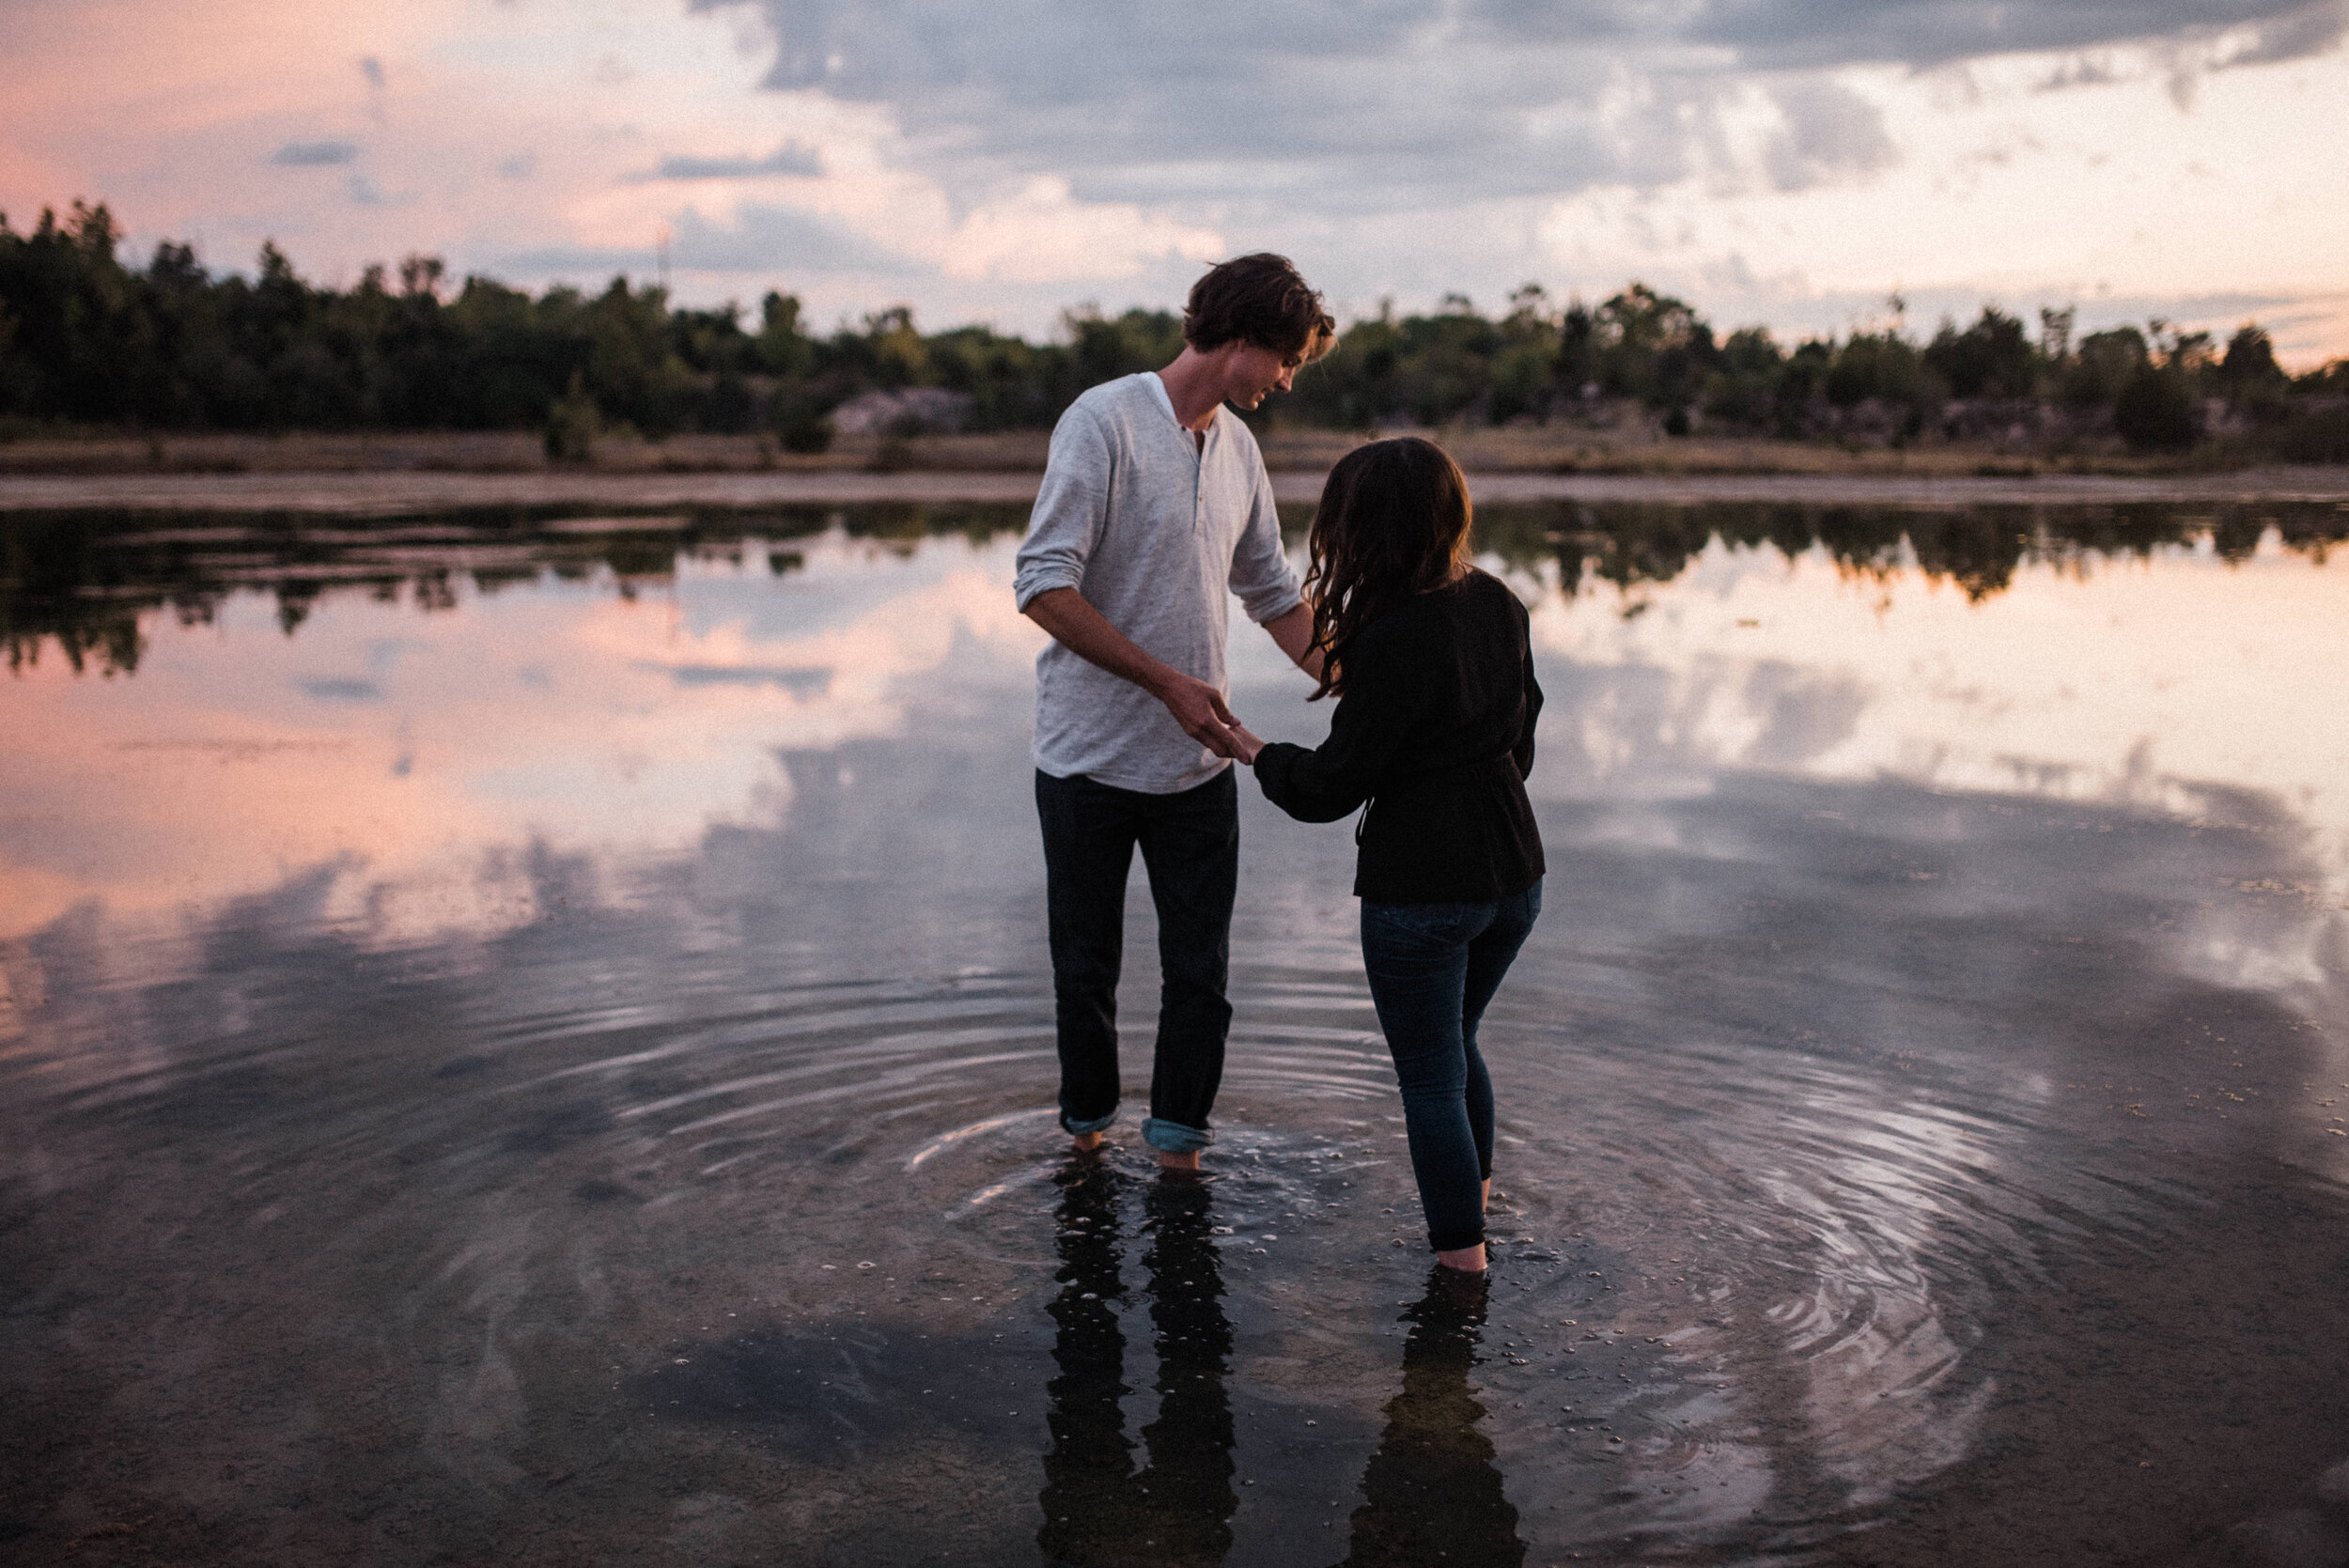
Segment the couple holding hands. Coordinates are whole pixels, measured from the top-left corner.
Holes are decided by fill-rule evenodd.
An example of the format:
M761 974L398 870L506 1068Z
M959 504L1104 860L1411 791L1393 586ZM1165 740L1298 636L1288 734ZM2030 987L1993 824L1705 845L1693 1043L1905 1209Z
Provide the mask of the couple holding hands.
M1494 1100L1476 1026L1538 914L1544 855L1525 788L1542 696L1532 672L1527 614L1511 591L1469 562L1470 498L1457 466L1434 443L1408 437L1357 447L1330 471L1310 532L1308 574L1301 584L1283 554L1269 480L1252 432L1221 405L1252 410L1335 342L1324 303L1283 257L1255 254L1212 268L1191 290L1184 315L1185 349L1170 365L1093 387L1061 417L1016 576L1018 606L1053 638L1037 659L1036 796L1044 843L1060 1068L1059 1119L1081 1151L1097 1146L1120 1102L1115 1009L1127 877L1139 846L1159 915L1162 989L1145 1139L1166 1169L1196 1171L1220 1079L1231 1011L1225 993L1237 864L1237 762L1252 767L1268 800L1301 821L1333 822L1369 805L1356 831L1364 969L1402 1092L1412 1164L1439 1266L1473 1276L1486 1268L1484 1213L1492 1165ZM1234 717L1222 693L1229 594L1337 706L1318 749L1260 740Z

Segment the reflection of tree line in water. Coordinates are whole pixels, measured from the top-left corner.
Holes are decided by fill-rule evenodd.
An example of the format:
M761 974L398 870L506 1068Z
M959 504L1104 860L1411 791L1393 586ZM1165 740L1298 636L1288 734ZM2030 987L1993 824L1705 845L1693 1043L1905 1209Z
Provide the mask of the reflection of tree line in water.
M574 583L608 577L622 598L674 579L680 557L763 562L777 576L797 568L802 558L788 543L836 529L909 551L928 536L960 533L979 543L1025 527L1025 506L977 504L928 506L882 503L845 508L674 509L636 516L580 507L484 508L376 520L273 514L30 512L0 517L0 641L12 671L37 662L48 642L79 672L93 666L105 675L134 672L147 644L139 617L161 609L186 626L210 624L227 597L241 590L273 595L280 625L289 636L328 596L356 594L390 602L403 594L423 611L454 609L462 584L485 596L548 576Z
M1714 540L1737 549L1773 548L1788 559L1820 549L1848 574L1888 578L1912 566L1928 582L1951 582L1977 602L2004 591L2026 562L2067 564L2143 556L2207 536L2222 559L2248 560L2270 528L2286 547L2321 564L2329 547L2349 536L2349 503L2257 503L2195 506L2155 503L2081 506L1983 505L1946 510L1726 503L1678 505L1648 503L1573 504L1484 508L1477 513L1479 546L1519 570L1556 561L1561 587L1572 594L1589 580L1623 587L1674 581Z
M379 520L259 515L35 512L0 517L0 640L12 671L36 663L50 642L76 671L134 672L146 645L140 617L161 609L186 625L209 624L226 597L241 590L272 594L288 634L330 593L408 598L425 611L455 607L460 580L484 595L552 575L574 582L608 576L623 597L672 578L681 558L749 560L758 552L778 576L801 562L787 542L834 530L910 551L924 538L957 533L979 544L1025 528L1026 508L1016 504L890 505L675 511L634 518L572 508L490 509ZM2349 503L2265 501L2196 505L2153 502L2089 506L1986 505L1945 510L1757 504L1548 503L1491 505L1477 512L1477 546L1517 572L1549 574L1570 594L1591 582L1623 587L1672 582L1711 542L1797 556L1819 549L1847 573L1888 578L1913 566L1929 582L1951 582L1978 602L2004 590L2024 564L2127 558L2206 537L2222 559L2245 560L2272 528L2289 549L2318 562L2349 534ZM1292 544L1301 537L1312 508L1291 505L1282 515Z
M1142 1231L1159 1415L1140 1431L1142 1467L1125 1422L1127 1344L1119 1314L1126 1295L1121 1199L1131 1183L1104 1167L1067 1179L1058 1211L1059 1292L1048 1310L1057 1327L1038 1543L1049 1561L1071 1564L1214 1564L1233 1546L1235 1424L1225 1386L1233 1343L1214 1229L1211 1188L1159 1181L1143 1188ZM1489 1441L1477 1428L1486 1412L1468 1387L1485 1316L1484 1287L1437 1280L1408 1312L1400 1391L1388 1403L1380 1446L1365 1467L1346 1564L1413 1565L1442 1561L1481 1568L1520 1565L1525 1552Z

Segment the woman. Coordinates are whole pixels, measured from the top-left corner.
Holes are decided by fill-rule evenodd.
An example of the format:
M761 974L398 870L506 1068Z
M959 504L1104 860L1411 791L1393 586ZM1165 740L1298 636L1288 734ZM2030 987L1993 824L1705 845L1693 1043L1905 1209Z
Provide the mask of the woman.
M1316 750L1263 741L1238 729L1239 750L1269 800L1302 821L1333 821L1370 802L1357 833L1362 945L1370 988L1401 1086L1413 1168L1439 1265L1473 1276L1485 1271L1484 1211L1492 1164L1494 1096L1475 1039L1479 1020L1538 913L1545 860L1523 781L1531 767L1541 693L1532 674L1527 613L1509 588L1468 564L1470 503L1458 467L1433 442L1410 437L1367 444L1346 456L1330 474L1309 539L1315 647L1324 657L1317 697L1338 695L1328 740Z

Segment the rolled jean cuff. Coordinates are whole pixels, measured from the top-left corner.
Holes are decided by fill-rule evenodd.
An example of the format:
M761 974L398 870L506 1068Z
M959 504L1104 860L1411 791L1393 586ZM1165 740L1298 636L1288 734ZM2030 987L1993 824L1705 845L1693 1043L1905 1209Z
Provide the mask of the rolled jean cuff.
M1439 1252L1458 1250L1483 1244L1486 1240L1485 1227L1481 1224L1475 1227L1448 1232L1429 1231L1430 1250Z
M1066 1111L1060 1112L1060 1124L1066 1132L1078 1136L1103 1131L1115 1121L1117 1112L1113 1108L1110 1112L1097 1118L1083 1120L1072 1119Z
M1161 1152L1178 1154L1196 1151L1211 1145L1214 1140L1211 1130L1192 1127L1160 1118L1149 1117L1142 1123L1142 1133L1146 1143Z

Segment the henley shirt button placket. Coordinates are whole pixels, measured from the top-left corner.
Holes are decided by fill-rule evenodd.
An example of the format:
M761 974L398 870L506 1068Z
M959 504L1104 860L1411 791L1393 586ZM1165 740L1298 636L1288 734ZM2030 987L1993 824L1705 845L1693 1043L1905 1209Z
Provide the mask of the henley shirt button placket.
M1204 506L1206 447L1213 442L1213 430L1211 426L1204 440L1194 446L1194 492L1193 523L1195 536L1205 533Z

